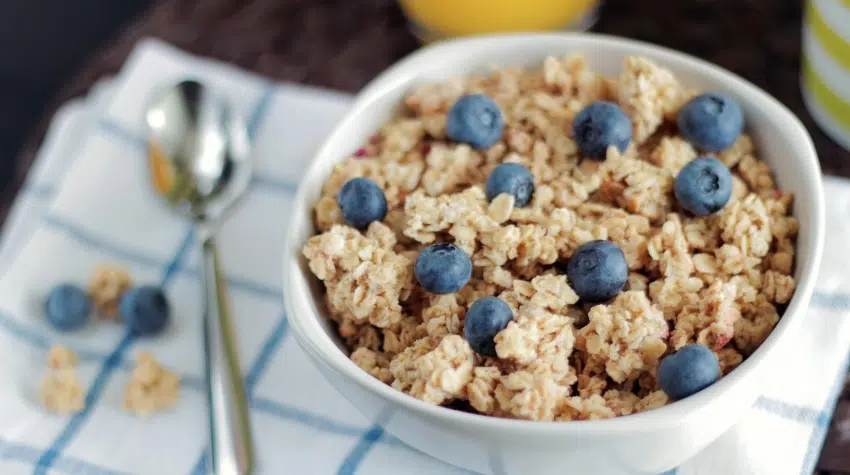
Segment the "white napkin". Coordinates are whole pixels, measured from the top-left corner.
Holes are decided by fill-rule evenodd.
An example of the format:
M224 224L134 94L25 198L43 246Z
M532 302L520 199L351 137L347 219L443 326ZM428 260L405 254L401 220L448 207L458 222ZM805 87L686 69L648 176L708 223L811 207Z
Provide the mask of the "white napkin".
M39 473L170 475L204 475L205 429L200 330L201 301L196 255L187 224L166 212L147 187L141 111L152 90L186 75L199 77L230 98L248 119L255 143L256 177L248 199L224 227L219 239L251 402L259 474L468 474L409 448L365 419L316 372L287 331L279 282L279 261L290 199L312 151L349 105L349 96L300 86L275 84L219 63L195 58L155 40L141 41L116 79L101 82L86 99L70 103L57 114L36 163L4 229L0 254L0 472L4 475ZM755 474L810 474L817 457L847 364L850 330L849 254L843 252L850 225L850 182L830 178L825 185L829 200L827 250L812 309L795 351L783 356L772 385L739 425L675 472L682 475ZM125 264L137 282L164 284L173 307L174 322L162 337L131 341L124 338L120 325L98 320L79 332L59 335L45 323L40 303L51 286L61 281L86 282L93 266L107 261ZM175 409L144 420L122 410L122 397L136 351L146 349L183 378L182 394ZM37 396L48 347L62 342L80 354L79 376L87 394L85 411L70 417L53 415L42 410Z

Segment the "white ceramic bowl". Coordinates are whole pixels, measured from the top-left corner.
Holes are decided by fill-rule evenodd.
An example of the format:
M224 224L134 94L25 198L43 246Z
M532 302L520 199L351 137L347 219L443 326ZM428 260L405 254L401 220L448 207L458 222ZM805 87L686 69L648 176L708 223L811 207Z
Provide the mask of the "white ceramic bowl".
M296 196L284 258L284 287L287 312L294 335L322 373L357 409L407 444L444 461L483 473L533 474L658 474L681 464L726 431L755 402L772 357L793 340L812 293L824 239L824 205L819 164L811 139L800 121L784 106L754 85L716 66L674 51L641 42L589 34L518 34L456 40L420 49L384 72L358 95L356 102L316 154ZM489 71L492 66L537 66L548 55L560 55L569 52L584 52L591 68L607 75L618 75L627 55L643 55L672 70L686 84L726 92L737 100L745 113L746 126L783 189L795 193L794 213L800 222L796 267L797 290L780 322L765 343L738 368L706 390L684 400L644 413L602 421L532 422L474 415L426 404L379 382L356 366L346 356L327 315L322 299L322 284L308 271L300 249L314 232L311 207L319 198L322 184L335 165L363 143L390 118L405 93L418 83Z

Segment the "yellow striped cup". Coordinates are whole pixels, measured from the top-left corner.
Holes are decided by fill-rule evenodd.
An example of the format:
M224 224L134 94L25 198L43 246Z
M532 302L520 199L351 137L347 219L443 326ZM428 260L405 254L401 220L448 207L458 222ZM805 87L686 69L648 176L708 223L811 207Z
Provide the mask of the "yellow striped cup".
M801 78L803 97L809 111L821 128L834 140L846 149L850 150L850 0L808 0L804 18L803 35L803 54Z

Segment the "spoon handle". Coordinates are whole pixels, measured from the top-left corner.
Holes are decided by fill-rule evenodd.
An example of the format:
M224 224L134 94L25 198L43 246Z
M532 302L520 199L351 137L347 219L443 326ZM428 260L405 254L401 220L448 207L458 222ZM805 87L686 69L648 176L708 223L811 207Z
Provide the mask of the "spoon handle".
M204 329L207 391L210 438L209 445L212 473L216 475L247 475L252 472L254 458L246 392L239 364L237 349L224 281L215 244L210 235L202 240L202 273L205 298Z

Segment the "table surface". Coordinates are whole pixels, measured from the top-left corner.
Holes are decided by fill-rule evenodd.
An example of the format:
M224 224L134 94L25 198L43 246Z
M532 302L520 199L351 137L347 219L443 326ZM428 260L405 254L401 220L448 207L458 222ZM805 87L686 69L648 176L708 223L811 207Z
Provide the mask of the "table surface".
M16 183L20 184L40 143L53 110L69 99L83 94L98 77L117 72L138 38L156 36L190 52L223 60L281 81L291 81L355 92L382 70L419 46L394 0L163 0L111 43L105 46L53 101L53 106L32 135L18 160ZM815 141L824 173L850 177L850 153L842 149L819 130L804 107L799 89L802 2L783 0L656 0L649 9L645 0L607 0L593 31L638 39L674 48L701 57L739 74L774 95L801 118ZM845 389L818 466L826 474L850 473L850 396ZM0 196L0 219L18 188L13 187Z

